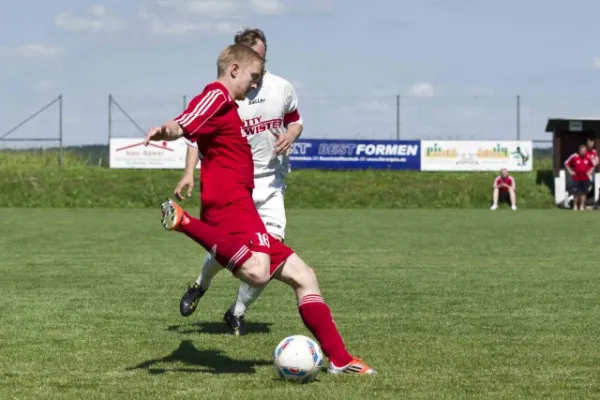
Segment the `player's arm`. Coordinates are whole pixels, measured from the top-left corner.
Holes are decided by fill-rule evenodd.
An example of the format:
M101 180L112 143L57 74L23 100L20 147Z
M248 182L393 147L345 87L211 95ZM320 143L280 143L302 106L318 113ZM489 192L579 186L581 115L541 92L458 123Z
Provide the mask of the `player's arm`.
M502 185L502 181L500 177L498 177L494 179L493 184L493 188L495 189L499 189Z
M159 127L154 127L149 130L145 139L143 143L147 146L150 141L172 141L176 140L180 138L184 135L184 131L182 127L175 121L168 121Z
M296 92L294 88L291 84L288 84L286 88L286 92L285 113L283 122L284 126L287 130L285 134L279 136L275 146L276 154L284 154L288 155L291 151L293 143L300 137L303 131L303 121L298 110L298 101Z
M199 152L197 145L194 143L188 142L186 154L186 162L184 172L182 177L178 183L173 193L179 199L183 201L184 197L181 192L187 187L187 197L191 197L193 191L194 185L194 173L199 160L198 156Z
M573 161L575 156L575 154L571 155L564 163L565 168L566 168L570 175L575 175L575 174L571 167Z
M224 93L218 88L213 90L208 90L197 96L192 100L184 112L172 120L167 122L159 127L151 128L146 137L145 143L146 145L151 141L157 141L164 140L171 141L184 137L193 141L196 136L213 133L216 130L213 124L208 123L211 119L221 108L225 104L227 99Z

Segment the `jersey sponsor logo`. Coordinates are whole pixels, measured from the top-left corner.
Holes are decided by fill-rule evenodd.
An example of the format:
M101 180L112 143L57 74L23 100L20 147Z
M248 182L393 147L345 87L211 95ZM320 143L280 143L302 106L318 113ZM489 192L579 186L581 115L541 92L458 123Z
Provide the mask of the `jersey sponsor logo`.
M249 100L249 103L247 104L251 105L263 103L265 102L265 101L264 97L263 99L255 99Z
M281 229L284 228L280 225L276 223L272 222L266 222L265 225L267 226L274 227L278 229Z
M256 117L245 120L244 125L245 130L247 135L252 135L264 132L270 130L275 130L279 129L283 127L283 119L274 119L263 121L261 116Z
M319 155L336 156L417 156L419 153L419 146L411 144L385 144L341 143L323 143L319 145Z

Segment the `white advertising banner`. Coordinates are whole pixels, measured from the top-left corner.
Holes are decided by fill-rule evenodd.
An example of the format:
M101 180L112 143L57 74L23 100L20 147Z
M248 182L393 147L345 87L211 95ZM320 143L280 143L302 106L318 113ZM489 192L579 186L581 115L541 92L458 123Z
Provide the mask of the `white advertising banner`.
M510 171L531 171L533 162L533 148L532 141L421 141L421 171L498 171L505 167Z
M175 141L150 142L148 146L144 146L143 138L111 138L109 147L110 159L110 168L121 169L184 169L187 147L186 143L182 138Z

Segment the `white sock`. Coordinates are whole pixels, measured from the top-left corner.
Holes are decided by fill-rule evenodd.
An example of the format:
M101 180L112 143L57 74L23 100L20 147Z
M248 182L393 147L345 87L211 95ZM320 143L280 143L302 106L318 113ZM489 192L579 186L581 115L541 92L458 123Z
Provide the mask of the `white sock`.
M207 252L202 268L201 274L199 276L196 281L204 290L208 289L214 276L223 269L216 259L209 253Z
M230 308L232 311L234 316L239 317L244 315L247 309L260 295L266 286L258 287L254 287L242 281L240 287L238 291L238 297L234 305Z

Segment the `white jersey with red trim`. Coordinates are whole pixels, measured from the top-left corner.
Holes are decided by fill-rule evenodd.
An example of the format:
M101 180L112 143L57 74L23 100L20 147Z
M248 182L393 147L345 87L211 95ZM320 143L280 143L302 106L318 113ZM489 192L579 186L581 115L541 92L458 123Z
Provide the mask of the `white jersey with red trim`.
M304 123L298 111L298 99L293 85L285 79L266 71L259 87L251 90L243 101L237 101L239 114L244 123L248 141L252 150L254 166L254 177L258 178L271 175L277 175L280 179L286 176L289 170L289 156L275 154L275 145L278 135L286 132L289 125L296 123ZM195 146L195 144L188 142L191 146Z
M278 135L286 132L289 125L296 123L304 123L298 112L298 102L296 93L292 84L288 81L267 71L264 75L259 87L250 91L247 95L245 100L238 102L239 107L238 112L243 120L253 155L255 177L277 174L281 177L285 176L289 169L289 157L284 155L275 156L275 145Z

